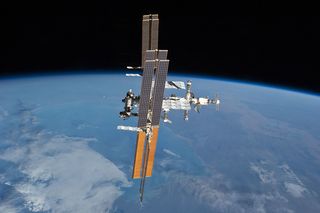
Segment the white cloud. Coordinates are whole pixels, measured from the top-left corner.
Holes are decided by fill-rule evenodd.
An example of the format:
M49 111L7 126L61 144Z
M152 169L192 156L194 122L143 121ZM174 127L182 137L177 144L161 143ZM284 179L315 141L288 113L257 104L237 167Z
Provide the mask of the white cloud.
M18 211L18 209L11 205L6 203L1 203L0 208L0 212L7 213L17 213Z
M203 205L207 205L211 208L213 212L235 212L240 213L244 212L257 213L263 213L267 212L267 204L274 202L282 202L286 203L288 201L277 192L263 193L250 193L238 192L232 189L231 184L227 181L225 177L220 174L214 174L213 176L205 177L190 176L183 174L173 172L170 176L174 178L174 182L179 186L183 188L183 191L192 196L192 197ZM283 208L280 212L290 211L290 209ZM246 203L250 203L250 205L243 205Z
M298 184L303 185L302 181L298 178L298 177L287 164L284 164L279 167L279 169L280 167L289 181L297 182Z
M177 154L167 149L163 149L163 151L167 154L175 157L180 158L180 155Z
M286 196L289 193L296 197L300 197L307 191L302 182L297 176L289 167L288 165L277 166L275 163L267 161L261 161L249 164L251 170L255 172L261 183L267 185L256 185L259 190L239 191L235 189L233 180L229 181L227 177L211 168L210 174L203 176L189 175L183 172L179 172L172 170L166 171L161 175L167 175L171 180L167 182L171 183L169 187L173 187L176 189L181 188L184 193L203 205L211 208L213 212L247 212L251 213L278 212L285 212L292 213L291 206ZM164 166L169 163L167 161L163 161ZM280 207L275 210L274 206ZM285 185L285 189L281 186Z
M34 212L42 211L63 212L104 212L111 209L114 201L123 193L120 187L129 187L131 184L127 179L124 173L117 168L113 163L88 147L88 143L94 139L77 138L64 136L51 136L43 134L37 134L33 137L34 141L25 145L13 146L2 153L0 158L9 161L16 163L19 167L21 172L25 174L27 178L21 182L13 184L16 190L23 195L25 202L25 207ZM31 135L29 131L28 137Z
M250 166L251 170L252 170L257 173L259 178L261 181L261 182L266 184L268 183L272 184L276 183L275 176L274 178L274 173L273 171L269 171L253 163L250 163Z
M307 193L308 191L305 187L301 180L298 177L287 164L285 164L280 166L280 170L281 168L286 177L284 184L285 187L288 193L297 198L303 197L303 193Z
M303 186L293 183L285 182L284 184L287 191L289 193L293 196L297 198L302 197L304 192L308 191Z
M285 188L285 192L289 193L291 195L296 198L300 198L303 197L303 194L308 192L308 191L304 184L288 165L286 164L274 167L271 171L264 168L262 167L267 166L272 166L265 162L258 164L250 163L250 168L257 173L261 182L267 184L271 184L277 188L281 185L283 184Z
M83 122L82 122L78 124L77 124L76 128L79 130L82 130L88 128L95 128L96 129L100 127L87 123Z
M129 187L133 184L128 181L126 175L113 163L89 147L90 142L97 141L93 138L70 137L63 135L55 135L47 131L41 130L38 125L37 118L33 115L32 110L20 103L17 112L9 118L15 124L10 133L5 135L4 141L7 141L8 148L0 152L0 159L11 162L16 165L16 167L24 176L18 179L14 175L6 173L0 176L1 183L8 185L17 191L9 196L7 201L0 201L0 212L18 212L23 211L26 207L29 211L36 212L42 211L59 212L109 212L115 200L123 193L122 188ZM20 203L12 206L10 202L15 203L18 198ZM21 200L25 206L20 204Z
M9 115L8 111L7 111L2 107L0 105L0 120L4 119L3 118L8 116Z

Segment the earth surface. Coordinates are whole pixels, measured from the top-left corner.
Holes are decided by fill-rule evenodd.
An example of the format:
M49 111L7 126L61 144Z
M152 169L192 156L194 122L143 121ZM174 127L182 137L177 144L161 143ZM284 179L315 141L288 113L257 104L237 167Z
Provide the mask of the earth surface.
M308 94L258 85L205 78L178 76L169 76L170 80L192 80L195 96L214 96L217 92L221 99L220 111L216 111L214 106L202 107L200 113L191 110L189 121L183 121L183 111L171 111L169 115L173 123L161 123L153 173L152 177L147 179L143 206L139 202L139 180L131 180L131 174L135 147L136 133L116 130L117 125L136 125L137 119L121 120L118 115L123 108L121 100L130 88L138 94L141 79L133 77L126 77L122 74L81 74L77 75L44 76L4 79L0 80L0 212L191 212L320 212L320 97ZM183 97L185 91L167 90L166 95L174 93Z

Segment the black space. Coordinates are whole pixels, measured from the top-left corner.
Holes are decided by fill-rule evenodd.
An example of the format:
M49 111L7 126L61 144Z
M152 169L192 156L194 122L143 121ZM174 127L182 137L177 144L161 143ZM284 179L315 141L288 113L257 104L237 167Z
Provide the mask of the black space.
M276 12L270 10L273 6L262 2L253 4L244 4L225 1L212 1L212 4L194 1L190 3L178 3L158 1L129 1L118 1L117 5L108 1L89 3L73 2L61 5L45 1L41 4L28 2L23 4L14 2L9 5L2 6L0 52L0 71L2 76L21 74L25 75L37 73L91 70L120 70L124 72L125 65L139 65L140 60L141 36L141 15L152 13L159 13L160 19L160 32L159 48L169 50L170 70L176 72L199 74L208 74L214 76L282 85L316 92L320 92L320 85L317 76L319 69L319 17L307 15L297 12L286 15L284 11Z

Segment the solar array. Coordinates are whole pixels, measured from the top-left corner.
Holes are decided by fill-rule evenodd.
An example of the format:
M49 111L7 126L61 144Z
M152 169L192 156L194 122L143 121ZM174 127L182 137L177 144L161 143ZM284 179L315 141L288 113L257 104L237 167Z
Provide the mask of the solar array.
M137 178L141 178L141 171L143 163L144 148L146 137L146 133L142 131L141 131L137 133L136 148L135 154L133 167L132 178L136 179Z
M145 60L145 55L147 50L154 50L158 49L158 34L159 22L158 15L156 14L151 14L149 15L145 15L143 16L142 25L142 57L141 66L143 69Z
M155 78L155 82L153 94L152 105L152 117L151 124L152 126L159 125L162 106L163 97L165 85L168 69L169 64L169 60L159 60L159 62Z
M148 60L155 60L156 58L156 50L146 50L145 55L145 61Z
M158 50L158 58L159 60L163 60L167 59L168 51L169 50Z
M147 134L142 131L138 132L136 144L136 149L133 170L132 178L141 178L140 194L143 194L144 189L145 177L148 177L152 175L155 154L158 135L158 126L160 121L160 117L162 108L162 103L166 80L168 70L169 60L145 60L145 66L143 70L143 75L141 88L141 92L139 104L139 114L138 127L142 129L148 129ZM151 51L147 51L146 56L147 57L151 56ZM152 80L154 77L154 81Z
M145 127L147 124L147 117L149 108L150 96L151 89L152 85L152 81L154 73L155 61L156 60L147 60L145 63L145 67L143 71L143 76L142 80L140 96L139 107L139 113L138 127Z

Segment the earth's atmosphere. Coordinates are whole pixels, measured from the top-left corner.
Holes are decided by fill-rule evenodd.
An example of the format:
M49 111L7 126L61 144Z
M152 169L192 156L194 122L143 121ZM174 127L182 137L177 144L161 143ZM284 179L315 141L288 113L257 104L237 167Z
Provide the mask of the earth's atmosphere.
M203 107L199 113L190 110L190 118L187 122L183 120L183 111L171 111L169 115L173 124L161 123L153 176L147 179L144 203L140 206L138 196L139 180L132 180L131 176L136 136L134 132L116 131L117 125L136 125L138 119L134 118L125 121L119 118L119 111L123 110L122 99L130 87L138 94L141 78L126 77L122 74L81 74L75 75L50 76L4 79L0 80L0 212L195 212L320 212L320 97L276 88L227 81L193 77L169 76L170 80L192 80L194 93L198 96L213 96L218 93L222 101L220 111L216 111L214 106ZM166 95L173 93L183 96L185 91L167 90Z

